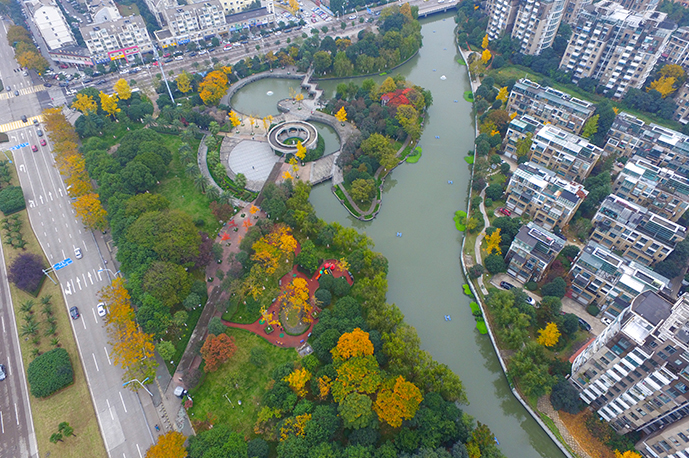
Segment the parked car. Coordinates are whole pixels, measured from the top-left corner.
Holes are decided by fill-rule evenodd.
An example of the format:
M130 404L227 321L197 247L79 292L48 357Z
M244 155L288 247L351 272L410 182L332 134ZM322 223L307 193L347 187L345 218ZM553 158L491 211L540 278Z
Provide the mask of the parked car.
M11 91L11 87L10 86L6 86L6 89L8 92Z
M197 55L197 54L196 52L192 52L188 55L191 57L193 57Z
M515 287L515 286L510 283L503 281L500 282L500 287L505 288L503 289L509 290Z
M74 320L78 319L80 315L79 314L78 308L75 306L74 306L70 308L70 315L73 320Z
M69 66L65 64L62 64L58 66L60 67L58 68L65 69L69 68Z
M501 207L497 209L498 212L506 216L511 216L511 211L503 207Z
M536 305L536 301L530 296L527 296L526 301L529 305L535 306Z
M52 87L52 84L48 83L44 83L44 86L47 87Z
M33 124L36 125L40 124L39 123L38 119L34 118L33 120Z
M612 320L610 318L606 317L602 317L601 320L601 322L607 326L611 324L612 322Z
M581 318L578 318L579 326L583 329L587 331L590 331L591 329L591 325Z
M33 152L37 152L38 150L38 149L37 145L32 145L32 150Z
M40 142L41 146L46 146L46 144L47 144L45 139L41 139Z
M0 364L0 381L5 380L6 376L6 369L4 365Z

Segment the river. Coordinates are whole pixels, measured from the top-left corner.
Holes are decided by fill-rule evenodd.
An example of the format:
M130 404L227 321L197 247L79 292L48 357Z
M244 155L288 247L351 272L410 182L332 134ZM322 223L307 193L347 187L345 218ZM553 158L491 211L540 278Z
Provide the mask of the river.
M420 142L424 154L418 164L405 164L397 168L386 181L381 211L374 221L365 224L351 217L331 192L329 181L314 188L310 197L319 217L330 222L336 221L364 232L375 241L376 249L389 259L388 301L397 305L405 315L408 323L416 327L423 347L438 361L447 364L463 381L470 404L462 408L494 432L505 455L511 458L564 457L560 450L512 395L488 337L477 332L469 304L470 300L462 291L463 277L459 261L463 234L456 230L452 219L455 211L466 208L470 171L463 158L473 147L474 134L470 103L464 101L462 93L470 88L466 71L457 61L460 56L455 48L453 38L454 23L451 13L422 20L423 46L418 55L395 71L404 75L409 81L431 90L434 98ZM244 96L265 94L269 87L284 83L274 80L261 80L240 90ZM323 81L320 85L330 95L339 81ZM444 316L450 314L452 321L445 321Z

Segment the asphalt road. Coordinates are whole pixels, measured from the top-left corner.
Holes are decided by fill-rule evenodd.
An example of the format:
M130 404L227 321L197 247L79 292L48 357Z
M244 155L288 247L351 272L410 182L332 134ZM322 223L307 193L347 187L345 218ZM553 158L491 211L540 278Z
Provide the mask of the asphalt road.
M3 259L3 247L0 243L0 324L2 331L2 336L0 340L0 363L6 367L7 377L4 381L0 381L0 457L38 457L38 450L28 396L28 391L24 368L19 345L17 326L13 311L13 306L9 290L6 268Z
M29 126L10 133L10 145L28 142L28 146L15 152L15 161L27 204L32 227L51 265L69 258L73 263L53 273L52 278L58 281L63 291L67 306L63 313L68 313L70 307L77 306L81 316L71 322L76 339L106 448L112 457L141 457L154 441L137 395L122 385L122 370L114 366L109 355L111 350L103 320L97 315L98 291L109 284L114 273L102 269L107 267L96 243L95 235L85 229L76 217L59 172L55 167L49 141L46 146L40 146L35 126ZM81 249L83 257L76 260L75 251L77 247ZM39 150L35 153L31 151L31 145L37 145Z

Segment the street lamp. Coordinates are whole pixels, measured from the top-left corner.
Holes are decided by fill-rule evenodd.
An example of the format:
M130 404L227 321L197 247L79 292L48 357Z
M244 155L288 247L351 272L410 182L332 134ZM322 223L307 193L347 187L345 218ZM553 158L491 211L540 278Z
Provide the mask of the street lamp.
M144 388L149 395L151 395L152 398L153 396L153 394L144 386L142 382L137 379L133 379L129 381L124 383L123 386L124 387L128 385L128 384L132 382L136 382L140 384L142 388ZM145 382L150 378L148 376L147 378L142 381Z

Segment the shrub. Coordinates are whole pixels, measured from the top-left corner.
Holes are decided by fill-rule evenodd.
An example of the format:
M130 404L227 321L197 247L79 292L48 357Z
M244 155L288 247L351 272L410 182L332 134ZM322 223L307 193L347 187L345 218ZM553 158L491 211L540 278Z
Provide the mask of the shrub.
M55 348L37 357L29 364L27 372L27 377L30 388L31 394L36 397L41 398L46 397L73 383L74 378L72 365L67 351L63 348Z
M524 288L530 291L535 291L538 287L537 283L532 281L530 281L524 284Z
M43 270L45 266L44 262L41 256L30 253L25 253L16 258L9 270L8 279L19 288L31 294L36 295L44 277Z
M18 211L25 209L25 201L21 187L17 186L8 186L0 191L0 211L6 215L9 215Z
M545 285L541 288L542 296L552 296L560 298L564 298L566 291L566 283L564 279L560 277L557 277L551 282Z
M589 304L591 305L587 306L586 310L590 315L595 317L596 316L600 313L600 309L594 304Z
M582 407L582 403L579 397L578 391L565 379L561 379L553 386L550 398L553 407L557 410L562 410L573 415L574 415L580 412Z
M485 271L485 269L483 265L474 265L468 269L468 273L470 278L473 279L479 278Z
M332 300L332 294L327 290L320 288L315 292L315 298L317 299L319 306L323 306L324 307L330 305L330 304Z
M492 207L493 203L493 200L490 198L486 197L486 198L484 202L485 207Z
M209 334L217 335L221 334L225 332L226 328L222 321L219 317L213 317L210 321L208 326L208 330Z

